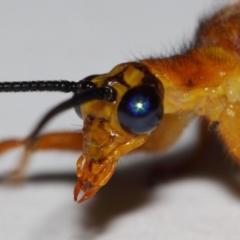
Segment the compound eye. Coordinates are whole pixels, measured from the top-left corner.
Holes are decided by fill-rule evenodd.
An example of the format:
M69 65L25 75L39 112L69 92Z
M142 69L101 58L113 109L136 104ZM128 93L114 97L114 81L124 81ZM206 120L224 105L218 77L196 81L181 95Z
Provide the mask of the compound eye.
M149 85L144 85L133 88L126 92L118 106L118 119L121 126L127 131L136 134L142 134L147 133L155 128L159 123L163 116L163 112L162 99L158 90L153 87Z

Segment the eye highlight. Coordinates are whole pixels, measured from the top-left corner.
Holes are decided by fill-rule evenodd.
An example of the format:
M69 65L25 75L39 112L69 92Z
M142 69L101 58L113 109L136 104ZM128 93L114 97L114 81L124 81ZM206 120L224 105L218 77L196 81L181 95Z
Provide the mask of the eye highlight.
M133 88L126 92L118 106L118 119L121 126L127 131L136 134L141 134L146 133L154 129L159 123L163 116L163 112L162 99L159 92L153 87L149 85L144 85Z
M151 105L149 99L149 97L143 95L139 93L140 94L137 94L131 98L129 100L127 107L128 109L132 114L136 116L140 116L146 114L148 112Z

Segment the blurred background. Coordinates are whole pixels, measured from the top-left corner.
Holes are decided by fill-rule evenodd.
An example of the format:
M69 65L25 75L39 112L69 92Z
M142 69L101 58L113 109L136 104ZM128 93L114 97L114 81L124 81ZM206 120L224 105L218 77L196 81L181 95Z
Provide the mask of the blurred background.
M239 174L219 143L213 138L205 153L194 155L196 148L199 121L197 119L185 132L175 147L160 156L145 154L132 154L121 159L116 172L108 184L104 187L90 200L79 205L73 202L73 189L76 181L75 170L75 163L80 153L69 153L47 152L34 154L26 173L27 179L23 185L12 186L3 181L4 177L16 164L21 154L22 148L0 156L0 238L25 240L36 239L91 239L95 240L122 239L157 239L212 240L239 239L240 205L240 195ZM195 1L189 0L157 0L147 1L141 0L123 1L72 1L54 0L50 1L13 0L0 2L0 81L41 80L67 79L77 81L89 75L107 72L117 64L143 57L169 55L177 50L185 43L190 43L200 18L213 12L228 1L210 0ZM15 136L21 138L26 136L44 114L52 107L71 96L71 94L53 93L2 93L0 97L0 140ZM74 111L69 110L51 121L44 131L63 130L81 130L82 123ZM194 159L188 166L186 159Z

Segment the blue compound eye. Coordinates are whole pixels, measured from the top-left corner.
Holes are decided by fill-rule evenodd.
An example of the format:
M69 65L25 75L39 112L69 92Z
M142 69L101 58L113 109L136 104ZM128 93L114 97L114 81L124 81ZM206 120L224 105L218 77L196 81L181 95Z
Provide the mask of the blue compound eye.
M159 123L162 118L163 114L162 100L157 90L153 87L149 85L143 85L138 87L133 88L126 92L121 101L118 107L118 119L121 126L127 131L136 134L141 134L146 133L154 129Z

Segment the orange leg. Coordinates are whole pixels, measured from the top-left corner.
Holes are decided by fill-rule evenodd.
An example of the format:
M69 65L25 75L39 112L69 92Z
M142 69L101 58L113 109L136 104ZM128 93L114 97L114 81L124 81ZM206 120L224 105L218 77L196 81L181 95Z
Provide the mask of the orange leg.
M156 181L169 179L178 174L181 174L191 168L193 164L196 164L196 161L201 161L203 156L211 143L210 132L210 125L209 121L203 118L201 119L201 123L199 131L199 139L198 144L194 152L189 155L186 155L186 158L179 161L178 160L169 162L167 161L159 162L150 172L147 181L150 186L154 185ZM187 114L171 114L165 115L160 125L154 130L152 134L147 141L140 149L148 151L156 152L161 152L171 146L178 138L181 134L185 127L188 123L194 116L186 113Z
M39 136L31 149L32 151L43 150L63 150L78 151L82 150L82 145L83 141L81 132L55 132L53 133L49 133ZM0 154L1 154L16 147L23 146L26 144L26 140L14 139L9 139L11 140L7 140L0 142Z
M20 160L18 165L14 171L10 175L8 178L11 181L18 181L22 179L24 171L26 167L29 160L30 155L34 152L40 150L63 150L78 151L82 150L83 140L81 132L55 132L51 133L45 134L37 138L35 143L32 145L26 145L27 141L25 139L23 140L13 139L0 142L0 154L17 147L21 146L25 147L24 153Z
M240 116L240 103L238 102L237 102L233 104L228 104L230 105L226 107L226 109L222 114L220 118L219 123L218 129L220 134L226 145L231 155L234 157L238 164L240 164L240 126L239 122Z

